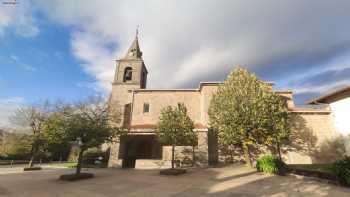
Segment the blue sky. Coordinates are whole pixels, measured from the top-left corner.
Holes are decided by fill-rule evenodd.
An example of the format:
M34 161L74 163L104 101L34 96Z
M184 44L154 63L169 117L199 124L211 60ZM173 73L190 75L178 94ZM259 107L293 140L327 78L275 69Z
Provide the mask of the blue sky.
M18 4L14 5L4 4L7 0L0 0L0 126L8 124L7 119L17 106L47 100L59 100L74 101L96 94L108 95L115 70L115 59L122 57L134 38L136 26L140 25L140 43L146 65L149 71L148 88L197 88L200 81L222 81L236 64L245 67L267 81L275 81L275 90L293 90L296 103L301 104L312 98L333 90L350 84L350 26L348 22L350 2L346 0L337 0L336 3L324 0L273 0L269 1L221 0L217 1L205 0L189 0L165 1L107 0L72 1L64 0L17 0Z
M94 90L83 85L96 80L93 77L84 72L81 68L78 60L71 54L70 45L69 28L53 24L47 21L41 20L38 26L41 29L39 35L32 37L22 37L12 33L13 30L8 29L1 39L0 58L1 71L0 75L1 83L1 87L0 98L15 97L20 97L25 98L27 102L33 102L45 99L55 100L56 99L76 100L94 94Z

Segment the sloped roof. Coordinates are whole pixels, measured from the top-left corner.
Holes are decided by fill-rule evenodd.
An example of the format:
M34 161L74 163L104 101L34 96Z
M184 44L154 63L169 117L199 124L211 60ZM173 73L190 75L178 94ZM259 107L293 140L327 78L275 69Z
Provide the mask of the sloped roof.
M328 104L342 99L350 97L350 86L346 86L346 87L341 88L324 95L320 97L314 99L308 102L308 104L315 104L324 103Z

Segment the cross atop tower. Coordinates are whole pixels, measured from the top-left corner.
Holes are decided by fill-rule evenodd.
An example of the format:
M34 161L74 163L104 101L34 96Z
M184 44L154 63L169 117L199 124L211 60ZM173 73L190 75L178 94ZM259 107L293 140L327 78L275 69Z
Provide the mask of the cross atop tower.
M139 25L137 25L136 30L136 37L138 37L139 31Z
M142 59L142 53L140 49L138 40L139 30L139 26L137 26L136 30L136 34L135 38L130 47L125 57L125 59Z

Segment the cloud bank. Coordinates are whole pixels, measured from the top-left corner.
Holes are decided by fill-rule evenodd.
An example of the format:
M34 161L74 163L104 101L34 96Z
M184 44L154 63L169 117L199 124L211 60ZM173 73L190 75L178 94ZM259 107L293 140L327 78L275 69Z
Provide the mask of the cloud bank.
M0 38L5 33L6 29L11 28L15 29L14 30L13 32L18 35L24 37L32 37L38 35L39 31L39 29L35 23L36 23L35 18L33 15L33 8L30 2L28 1L21 1L17 4L6 4L2 3L7 1L2 1L0 5Z
M144 53L144 59L149 71L149 87L160 88L195 87L199 81L223 80L233 66L238 64L255 72L265 80L276 82L277 88L288 88L305 97L322 93L340 85L349 84L350 80L342 71L349 73L350 25L348 25L350 1L346 0L329 1L325 0L287 0L283 1L275 0L268 1L222 0L218 1L206 0L182 0L172 1L154 0L146 1L124 0L89 0L85 1L45 0L34 0L33 5L49 19L57 23L71 28L71 39L72 51L76 57L82 61L81 67L88 73L96 77L97 84L102 90L109 91L114 74L115 66L114 60L121 57L126 51L135 35L135 29L138 24L141 28L140 41L141 48ZM0 24L6 24L4 19Z

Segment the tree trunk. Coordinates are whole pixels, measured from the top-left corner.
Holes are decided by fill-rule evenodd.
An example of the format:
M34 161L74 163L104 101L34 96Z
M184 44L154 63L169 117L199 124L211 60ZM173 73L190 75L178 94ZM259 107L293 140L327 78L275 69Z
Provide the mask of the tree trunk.
M194 166L195 162L195 146L192 146L192 168Z
M243 143L243 147L244 155L246 163L249 167L253 167L250 159L249 146L247 144Z
M231 162L232 163L234 163L234 151L233 147L230 146L229 151Z
M171 166L172 164L172 169L174 169L175 155L175 145L172 145L172 159Z
M80 174L82 166L82 161L84 149L80 149L78 157L78 161L76 169L76 174Z
M32 155L29 162L28 167L31 168L32 168L34 163L33 164L34 158L34 154L32 154Z
M31 168L34 166L34 162L36 151L36 146L37 145L33 144L31 150L31 157L29 162L28 167Z
M278 155L280 160L282 160L280 147L280 143L277 141L276 145L277 143L277 149Z

